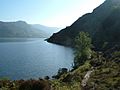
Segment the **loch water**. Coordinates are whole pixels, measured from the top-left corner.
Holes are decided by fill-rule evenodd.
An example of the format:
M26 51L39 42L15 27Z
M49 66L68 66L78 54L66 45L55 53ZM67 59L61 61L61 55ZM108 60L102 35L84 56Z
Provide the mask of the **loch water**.
M37 78L46 76L50 76L50 77L56 74L59 68L66 68L71 69L74 57L72 48L62 46L46 42L45 40L44 42L44 38L34 38L28 39L22 38L16 39L18 38L14 38L10 39L0 39L0 78L6 77L7 78L15 80L18 79L28 79L33 78L37 79Z

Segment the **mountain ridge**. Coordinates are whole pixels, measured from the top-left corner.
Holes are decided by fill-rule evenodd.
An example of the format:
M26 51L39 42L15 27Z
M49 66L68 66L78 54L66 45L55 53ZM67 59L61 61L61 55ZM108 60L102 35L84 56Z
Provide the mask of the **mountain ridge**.
M120 8L120 1L118 0L106 0L105 2L96 8L94 9L92 13L88 13L77 19L72 25L67 27L63 29L59 32L54 34L49 38L46 40L49 42L58 44L68 46L74 46L74 40L77 35L80 31L88 32L93 40L93 42L94 46L99 48L100 49L105 42L120 42L120 30L119 28L120 24L119 20L120 16L119 18L120 12L119 14ZM113 37L116 36L117 40ZM107 36L108 32L109 32L109 36ZM109 29L111 30L108 31L108 29ZM110 26L112 27L109 27ZM116 35L113 35L114 34Z
M49 37L54 33L58 32L61 28L55 27L51 27L39 24L31 24L34 28L39 29L43 31L49 35Z
M13 39L13 37L18 38L47 38L52 34L47 33L47 31L45 31L46 27L49 32L51 30L52 32L52 28L50 28L46 26L45 26L42 28L37 28L35 27L31 24L26 23L25 21L21 21L7 22L0 21L0 37L2 38L6 38L10 37L8 38L12 37Z

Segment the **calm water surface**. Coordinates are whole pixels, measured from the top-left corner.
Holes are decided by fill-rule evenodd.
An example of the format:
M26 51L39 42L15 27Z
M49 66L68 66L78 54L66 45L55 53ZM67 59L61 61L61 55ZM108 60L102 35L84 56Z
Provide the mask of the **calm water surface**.
M49 43L45 41L41 38L42 39L38 39L34 38L36 39L4 39L0 39L1 43L0 41L0 77L7 77L11 79L23 79L36 78L43 77L49 75L47 76L51 76L55 74L56 74L58 69L64 67L70 69L72 65L74 56L73 55L73 50L70 48L53 44Z

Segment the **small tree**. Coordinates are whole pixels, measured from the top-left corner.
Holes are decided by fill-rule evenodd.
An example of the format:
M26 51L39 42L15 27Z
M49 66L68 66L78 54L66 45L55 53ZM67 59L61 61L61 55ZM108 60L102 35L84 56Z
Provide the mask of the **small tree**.
M88 33L84 32L80 32L79 34L75 39L75 54L74 63L74 67L78 67L78 66L83 64L87 59L91 58L91 52L92 54L91 46L92 48L91 39Z

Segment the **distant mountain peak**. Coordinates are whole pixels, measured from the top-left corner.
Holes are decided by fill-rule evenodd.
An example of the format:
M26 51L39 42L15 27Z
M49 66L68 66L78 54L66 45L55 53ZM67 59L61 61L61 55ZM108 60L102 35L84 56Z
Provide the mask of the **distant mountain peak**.
M34 38L32 37L39 38L47 38L48 37L47 33L46 33L39 29L34 28L32 25L28 24L24 21L18 21L10 22L6 22L0 21L0 38L5 38L3 37L7 38L6 37L8 38L9 37L22 38L20 37L25 38Z
M20 20L15 22L19 23L22 23L27 24L25 21Z

